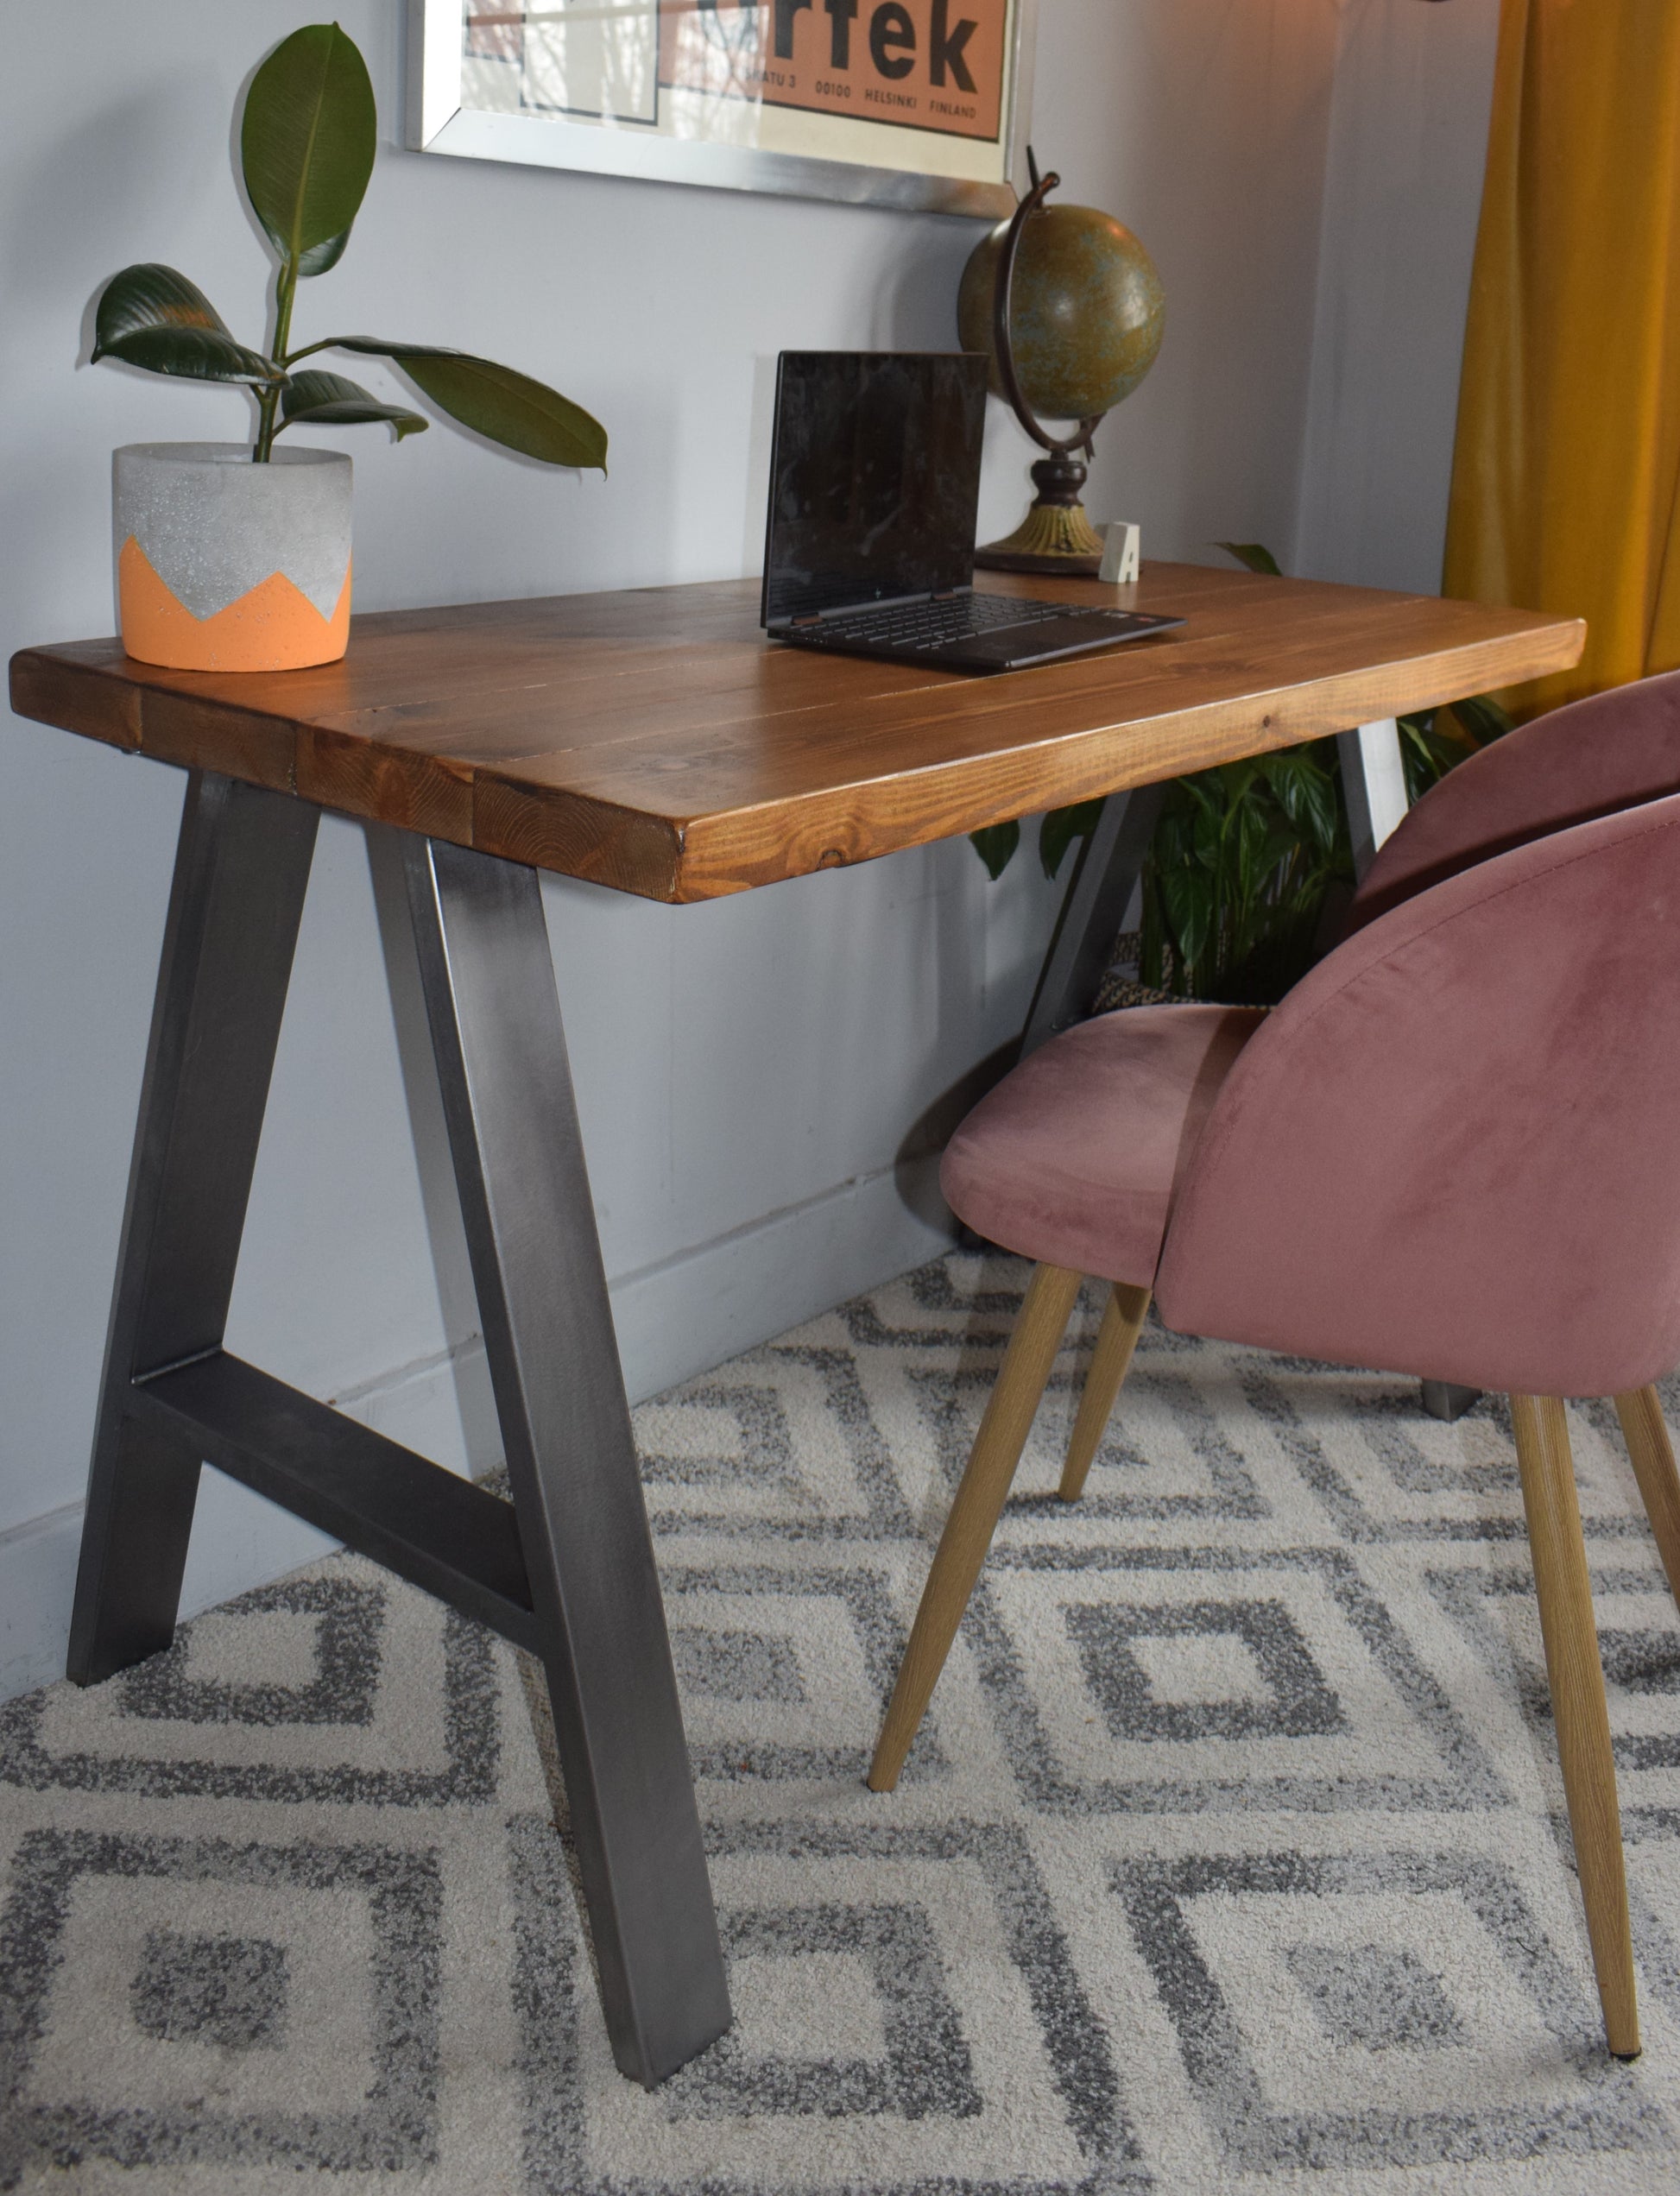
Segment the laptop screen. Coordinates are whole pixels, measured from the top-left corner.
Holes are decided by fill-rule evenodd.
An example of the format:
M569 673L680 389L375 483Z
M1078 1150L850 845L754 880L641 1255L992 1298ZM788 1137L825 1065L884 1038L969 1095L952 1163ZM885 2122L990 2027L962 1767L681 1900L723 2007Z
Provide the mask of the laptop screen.
M963 587L971 583L988 370L982 354L784 352L780 360L761 615L766 625L832 609Z

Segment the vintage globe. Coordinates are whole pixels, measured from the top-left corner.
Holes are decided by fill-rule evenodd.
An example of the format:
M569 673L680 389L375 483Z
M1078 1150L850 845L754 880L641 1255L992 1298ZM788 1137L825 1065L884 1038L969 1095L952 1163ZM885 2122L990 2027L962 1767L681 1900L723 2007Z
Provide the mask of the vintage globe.
M1160 277L1145 246L1122 223L1096 208L1059 204L1043 205L1026 221L1018 248L1011 300L1011 344L1023 396L1041 419L1077 420L1103 414L1138 386L1158 355L1164 331L1165 300ZM1007 221L995 228L976 247L964 271L958 295L958 332L963 349L992 354L991 388L1004 395L993 350L993 304L996 270L1007 229Z

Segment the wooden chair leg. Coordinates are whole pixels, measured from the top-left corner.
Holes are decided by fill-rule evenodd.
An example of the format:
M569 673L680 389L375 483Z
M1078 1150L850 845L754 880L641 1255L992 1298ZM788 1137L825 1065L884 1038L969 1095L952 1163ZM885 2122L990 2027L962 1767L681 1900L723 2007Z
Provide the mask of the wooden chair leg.
M1058 1490L1061 1500L1071 1503L1080 1498L1099 1444L1127 1372L1153 1295L1148 1288L1117 1283L1113 1284L1094 1347Z
M1557 1398L1512 1395L1511 1401L1555 1724L1577 1865L1609 2050L1619 2058L1638 2055L1640 2043L1617 1795L1606 1699L1563 1404Z
M1080 1272L1041 1264L1035 1269L930 1571L867 1779L870 1789L883 1793L894 1789L977 1579L1083 1280Z
M1616 1408L1633 1466L1668 1581L1677 1600L1680 1604L1680 1474L1655 1387L1650 1386L1615 1397Z

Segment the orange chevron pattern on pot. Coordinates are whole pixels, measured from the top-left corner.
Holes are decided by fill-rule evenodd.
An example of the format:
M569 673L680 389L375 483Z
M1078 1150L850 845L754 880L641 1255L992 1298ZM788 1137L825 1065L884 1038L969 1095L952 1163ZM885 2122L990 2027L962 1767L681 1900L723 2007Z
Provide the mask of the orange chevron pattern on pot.
M352 575L348 563L339 599L330 620L281 572L276 571L223 609L204 618L195 617L155 571L135 536L129 535L118 554L118 588L122 630L127 652L140 660L180 668L245 671L300 667L338 660L347 647Z
M338 659L347 646L351 587L351 465L348 456L319 450L287 449L256 465L243 444L131 445L115 452L113 509L119 609L124 648L139 660L186 669L248 671L298 668Z

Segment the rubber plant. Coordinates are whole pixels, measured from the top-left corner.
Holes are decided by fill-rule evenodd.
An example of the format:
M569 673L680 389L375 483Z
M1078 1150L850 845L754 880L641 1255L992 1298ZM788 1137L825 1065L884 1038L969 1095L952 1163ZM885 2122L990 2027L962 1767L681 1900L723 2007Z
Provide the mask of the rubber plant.
M1143 984L1192 998L1267 1004L1280 998L1316 958L1327 899L1352 883L1351 842L1336 740L1327 738L1178 779L1168 788L1144 865L1139 975ZM1499 703L1484 695L1398 720L1409 798L1414 799L1459 760L1511 727ZM1039 854L1045 874L1053 879L1072 841L1092 830L1103 804L1095 799L1050 812L1039 825ZM1011 821L972 835L976 849L995 879L1020 845L1020 824ZM1251 571L1281 577L1275 558L1260 544L1220 543Z
M304 26L282 41L256 70L247 95L239 137L245 194L278 262L270 337L264 351L241 345L199 288L175 269L153 262L126 268L107 284L98 304L93 360L108 357L178 378L247 386L257 403L252 461L268 462L277 437L291 426L388 423L399 441L430 424L420 413L384 402L351 379L299 363L329 350L387 358L446 414L493 443L553 465L605 470L607 433L585 410L536 380L499 363L456 350L363 335L326 337L293 349L291 321L300 281L327 273L342 258L374 167L377 123L372 84L358 47L336 22Z

